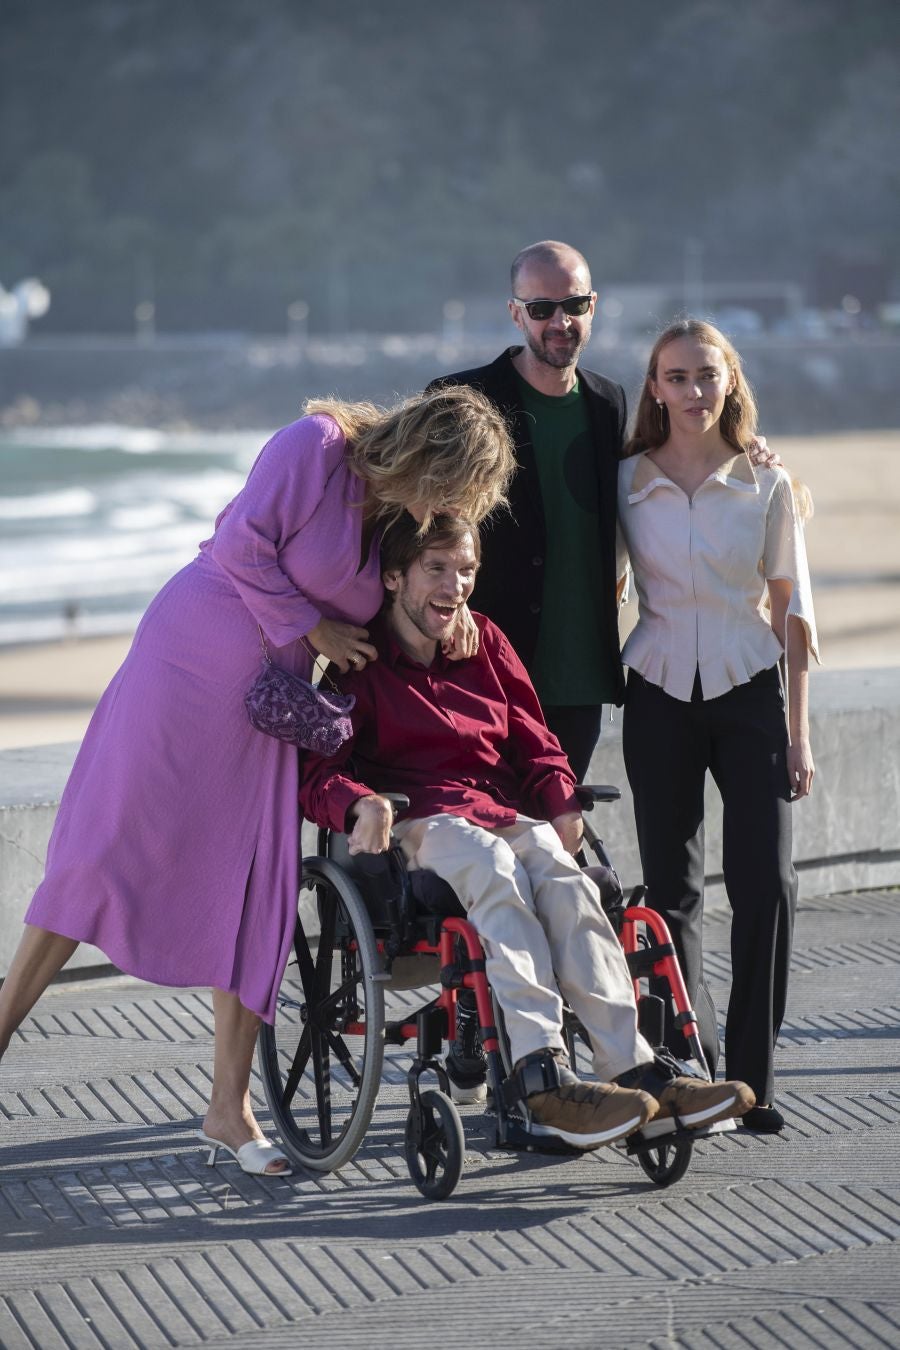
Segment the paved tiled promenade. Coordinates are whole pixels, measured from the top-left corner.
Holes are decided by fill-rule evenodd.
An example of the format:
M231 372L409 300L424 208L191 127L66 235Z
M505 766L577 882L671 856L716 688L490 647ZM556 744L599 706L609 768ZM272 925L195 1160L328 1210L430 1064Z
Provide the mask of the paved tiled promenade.
M900 1347L900 894L870 893L807 902L799 918L790 1007L779 1050L780 1102L790 1125L783 1137L752 1137L742 1131L697 1146L688 1176L670 1190L656 1190L635 1164L611 1149L573 1160L536 1159L493 1152L477 1108L466 1108L467 1168L456 1194L444 1204L427 1204L409 1182L402 1156L404 1056L388 1052L385 1083L368 1144L354 1163L330 1178L252 1179L232 1165L208 1170L193 1140L209 1081L211 1017L204 995L149 987L121 978L57 986L27 1023L0 1071L0 1346L123 1350L178 1346L306 1348L482 1346L615 1350L620 1348ZM727 929L720 914L709 925L711 973L719 987L728 975Z

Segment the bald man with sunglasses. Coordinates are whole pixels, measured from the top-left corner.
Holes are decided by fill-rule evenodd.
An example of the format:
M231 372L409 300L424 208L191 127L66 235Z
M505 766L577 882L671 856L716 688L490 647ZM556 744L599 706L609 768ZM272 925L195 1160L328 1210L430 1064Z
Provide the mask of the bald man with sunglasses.
M511 512L497 512L482 530L482 562L475 603L507 634L535 684L547 722L559 740L580 781L585 775L600 731L603 703L621 704L624 692L617 623L615 547L617 470L626 423L625 395L621 386L577 364L590 335L596 301L586 260L575 248L557 241L543 241L523 249L512 262L510 313L524 340L487 366L450 374L434 384L465 384L479 388L504 412L510 425L519 466L509 493Z

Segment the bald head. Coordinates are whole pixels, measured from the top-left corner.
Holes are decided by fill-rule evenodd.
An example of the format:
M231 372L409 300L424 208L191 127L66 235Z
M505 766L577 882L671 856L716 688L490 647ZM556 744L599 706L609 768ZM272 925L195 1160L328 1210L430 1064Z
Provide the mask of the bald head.
M557 241L541 241L522 250L512 264L513 295L508 304L510 316L524 338L524 349L514 356L518 373L536 388L551 394L568 391L580 354L590 337L596 297L593 293L588 265L582 254L567 244ZM568 311L563 306L568 300L576 302Z
M584 289L589 292L591 288L590 271L586 260L582 254L571 246L559 241L545 240L527 246L516 255L511 266L511 286L513 297L518 294L517 288L522 274L533 269L554 268L583 274Z

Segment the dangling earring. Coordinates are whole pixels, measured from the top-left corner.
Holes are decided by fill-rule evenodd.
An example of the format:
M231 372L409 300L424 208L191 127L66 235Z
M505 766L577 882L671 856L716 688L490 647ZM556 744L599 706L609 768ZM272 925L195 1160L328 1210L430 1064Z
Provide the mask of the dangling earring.
M658 398L655 400L658 410L659 426L661 431L665 431L666 427L666 410L664 402Z

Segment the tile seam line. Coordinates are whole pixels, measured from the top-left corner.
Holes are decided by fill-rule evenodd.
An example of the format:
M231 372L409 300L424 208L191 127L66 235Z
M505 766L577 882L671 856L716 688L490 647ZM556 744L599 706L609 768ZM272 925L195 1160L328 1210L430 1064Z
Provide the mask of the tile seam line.
M683 1210L679 1210L676 1216L680 1222L692 1232L698 1232L700 1236L709 1237L692 1215L688 1218ZM674 1202L664 1199L659 1207L666 1213L673 1213L675 1209ZM724 1275L730 1269L734 1270L733 1266L722 1265L720 1273ZM698 1279L703 1278L704 1272L700 1271L689 1278ZM720 1249L731 1255L729 1248L718 1242ZM693 1204L694 1196L685 1196L685 1202ZM661 1221L656 1217L656 1222L662 1227Z
M103 1350L123 1350L123 1342L112 1343L99 1331L93 1318L90 1317L81 1301L72 1288L70 1279L60 1280L60 1287L63 1288L82 1320L90 1326L92 1335L96 1338ZM90 1276L87 1276L87 1282L119 1324L124 1334L129 1337L132 1345L136 1344L134 1338L129 1336L128 1329L116 1310L109 1301L103 1298Z
M176 1347L178 1343L170 1334L162 1321L129 1276L129 1269L120 1269L115 1272L122 1281L137 1304L141 1307L151 1324L155 1326L160 1335L170 1347ZM160 1283L151 1270L150 1263L146 1262L139 1268L147 1271L165 1297L165 1291L161 1289ZM184 1320L193 1328L198 1337L202 1340L196 1327L187 1316Z
M250 1320L256 1324L259 1330L267 1330L269 1326L250 1305L246 1300L232 1285L223 1272L217 1269L208 1251L201 1251L198 1258L208 1269L213 1279L223 1286L238 1306L242 1308ZM193 1284L201 1298L207 1299L205 1291L198 1280L186 1270L184 1263L184 1258L180 1256L181 1267L185 1275ZM237 1335L242 1334L236 1328L233 1334ZM225 1251L229 1250L226 1245Z
M235 1243L226 1243L226 1248L248 1277L260 1286L278 1310L283 1320L287 1323L291 1323L293 1319L292 1315L277 1296L268 1289L247 1261L239 1245ZM284 1274L269 1254L264 1257L268 1265L275 1266L284 1279ZM263 1253L257 1249L259 1256L263 1258ZM292 1288L289 1281L285 1280Z
M858 1196L859 1203L869 1209L874 1209L880 1218L890 1224L891 1220L890 1212L885 1212L884 1205L889 1206L895 1210L900 1209L899 1201L883 1193L877 1185L870 1185L867 1189L879 1197L880 1204L875 1204L870 1197ZM841 1210L861 1222L866 1222L847 1204L845 1199L835 1199L831 1202L836 1204ZM894 1222L894 1232L885 1231L882 1235L886 1243L896 1243L900 1238L900 1224ZM827 1195L820 1182L813 1180L808 1183L811 1190L825 1201ZM842 1198L848 1193L852 1194L851 1188L843 1183L837 1183L835 1189ZM871 1226L877 1229L879 1225L873 1224Z
M59 1335L61 1343L66 1346L68 1350L77 1350L77 1345L65 1331L59 1319L54 1311L49 1305L48 1300L39 1289L32 1291L35 1301L47 1319ZM58 1289L62 1287L57 1283L54 1287Z
M402 1289L397 1282L390 1277L390 1272L383 1272L376 1268L368 1253L354 1246L350 1249L353 1254L369 1271L374 1280L386 1286L389 1293L389 1298L382 1297L373 1290L364 1288L348 1267L344 1256L329 1246L327 1252L329 1258L355 1286L363 1295L371 1305L385 1303L399 1299L409 1292ZM421 1289L417 1292L431 1292Z
M884 1321L888 1320L881 1311L871 1300L857 1299L838 1300L832 1296L826 1296L826 1302L842 1314L849 1321L862 1331L871 1331L853 1311L855 1307L862 1307L881 1316ZM897 1340L887 1341L878 1335L879 1340L886 1350L896 1350ZM814 1316L819 1316L819 1310L815 1308L810 1308L810 1313ZM893 1326L897 1327L898 1323L894 1321Z
M855 1248L868 1249L875 1245L882 1245L882 1243L873 1244L872 1240L861 1236L839 1219L835 1225L853 1238L849 1250L845 1245L843 1251L851 1250ZM827 1222L835 1223L834 1217L823 1210L820 1204L812 1204L808 1201L804 1202L803 1197L799 1196L788 1187L784 1185L784 1190L789 1194L796 1204L801 1206L805 1203ZM784 1196L776 1197L770 1197L782 1205L786 1204ZM883 1243L896 1241L896 1237L892 1238L885 1234L883 1238ZM813 1227L809 1220L805 1220L809 1227ZM791 1214L796 1212L791 1208ZM802 1219L803 1215L796 1216Z
M18 1326L24 1338L34 1350L42 1350L40 1344L32 1337L27 1325L17 1307L15 1301L15 1294L11 1295L3 1295L2 1299L12 1319ZM29 1292L25 1290L15 1292Z
M551 1269L563 1272L567 1269L566 1265L551 1253L541 1247L536 1237L520 1230L517 1235L525 1242L527 1242L544 1261L552 1263ZM573 1256L582 1260L589 1269L595 1269L566 1237L556 1232L547 1232L542 1235L564 1247ZM494 1240L503 1244L512 1255L519 1255L510 1242L506 1233L497 1231L494 1236ZM525 1261L521 1267L527 1270L540 1269L542 1263L534 1261Z
M218 1311L213 1308L209 1300L184 1271L180 1263L180 1256L162 1256L159 1262L149 1262L142 1268L159 1288L162 1296L175 1311L192 1329L200 1342L204 1343L212 1339L197 1322L184 1302L176 1297L166 1284L158 1266L164 1262L171 1262L193 1292L199 1296L199 1301L218 1322L229 1338L233 1339L237 1332L226 1323Z
M622 1244L653 1270L662 1278L667 1280L671 1278L670 1272L664 1267L647 1257L646 1253L636 1250L633 1243L618 1233L614 1235L611 1229L602 1231L609 1231L609 1235ZM616 1256L607 1249L597 1244L611 1262L619 1265L623 1264ZM620 1226L628 1221L623 1219L622 1211L614 1210L612 1217ZM597 1215L588 1215L588 1223L600 1226L601 1220ZM576 1220L567 1220L567 1222L574 1226Z
M331 1283L320 1275L305 1257L299 1247L296 1239L289 1239L287 1245L300 1265L315 1284L321 1284L333 1301L334 1306L327 1309L313 1306L313 1311L317 1313L340 1311L345 1312L352 1310L352 1306L332 1287Z

